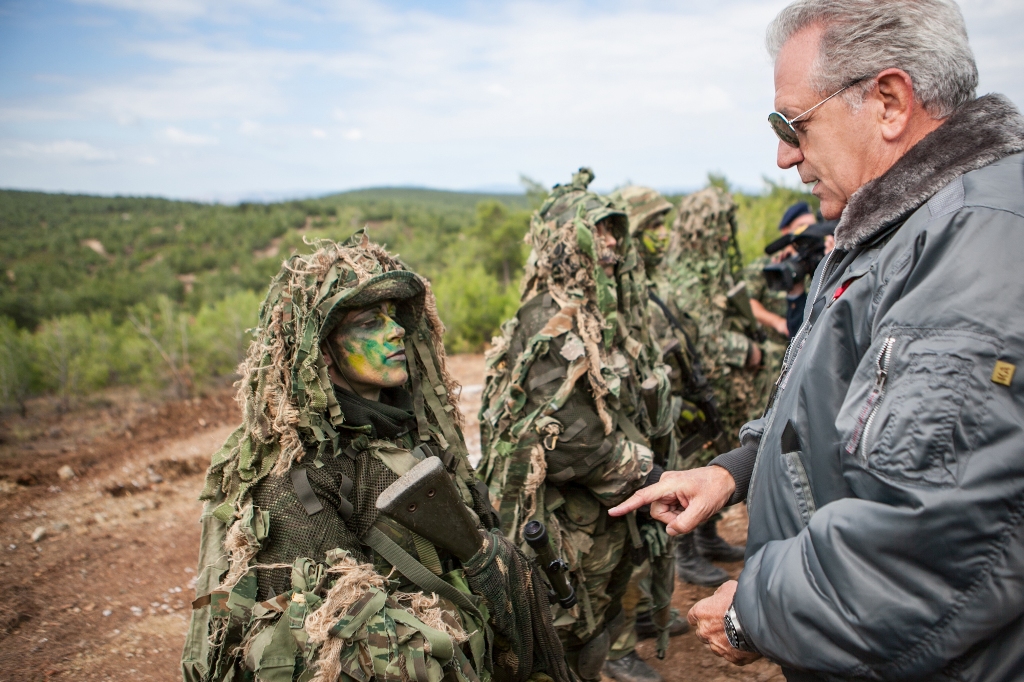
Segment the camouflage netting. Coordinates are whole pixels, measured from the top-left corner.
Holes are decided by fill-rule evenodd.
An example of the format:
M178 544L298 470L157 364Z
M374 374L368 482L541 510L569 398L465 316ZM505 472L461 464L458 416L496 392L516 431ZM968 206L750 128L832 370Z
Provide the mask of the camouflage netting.
M467 580L474 592L485 597L495 631L519 634L513 645L498 653L494 663L514 679L526 678L527 667L523 664L539 658L547 675L556 680L570 680L561 645L552 625L547 600L547 588L539 573L521 553L505 538L497 534L489 534L480 553L465 566Z

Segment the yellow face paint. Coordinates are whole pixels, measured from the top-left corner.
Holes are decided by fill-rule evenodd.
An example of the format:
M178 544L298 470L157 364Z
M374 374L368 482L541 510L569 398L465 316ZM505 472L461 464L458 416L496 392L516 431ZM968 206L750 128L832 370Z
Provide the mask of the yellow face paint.
M338 364L337 370L352 391L368 399L378 399L380 389L400 386L408 380L407 365L404 344L405 330L395 321L396 307L391 301L350 312L329 337L333 357Z

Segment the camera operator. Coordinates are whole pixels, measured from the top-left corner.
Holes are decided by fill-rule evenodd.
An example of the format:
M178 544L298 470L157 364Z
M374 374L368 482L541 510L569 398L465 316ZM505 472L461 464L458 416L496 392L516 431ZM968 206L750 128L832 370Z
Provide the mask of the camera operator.
M765 251L771 258L771 264L764 268L763 273L767 286L770 290L787 292L786 322L790 338L794 336L802 323L807 295L805 281L808 275L812 275L817 266L834 244L832 237L837 221L814 222L792 229L766 247Z
M747 283L747 289L750 296L750 305L755 318L769 333L770 338L779 343L786 344L790 336L787 321L787 312L789 305L786 296L786 290L774 291L767 286L764 274L764 268L776 262L766 255L756 259L744 268L744 277ZM796 231L801 231L816 222L815 218L806 202L800 202L788 207L779 223L779 232L784 236ZM800 291L793 294L798 296Z

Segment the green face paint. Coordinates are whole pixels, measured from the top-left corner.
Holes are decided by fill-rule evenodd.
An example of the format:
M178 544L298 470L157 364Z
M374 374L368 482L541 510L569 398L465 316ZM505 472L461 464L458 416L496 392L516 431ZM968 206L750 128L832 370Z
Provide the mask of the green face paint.
M667 248L669 239L668 232L664 224L663 219L655 224L642 230L640 234L640 242L643 248L641 254L645 264L649 268L655 267L661 262L664 253Z
M350 312L328 338L332 350L331 357L338 365L337 372L352 391L366 399L378 400L380 389L399 386L408 381L407 364L404 343L405 330L395 321L396 307L394 303L386 302Z

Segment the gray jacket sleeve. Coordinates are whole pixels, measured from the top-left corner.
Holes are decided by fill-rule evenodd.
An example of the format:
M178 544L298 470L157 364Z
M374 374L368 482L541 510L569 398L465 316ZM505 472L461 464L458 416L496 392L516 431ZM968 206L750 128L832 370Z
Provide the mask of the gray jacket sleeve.
M918 238L912 258L875 297L865 323L871 325L872 345L860 361L835 425L848 441L837 444L835 452L808 453L812 457L839 457L852 496L822 505L802 531L788 539L768 542L749 558L740 577L734 604L742 627L757 649L784 665L850 677L896 680L930 678L958 658L957 666L970 664L973 644L993 638L1024 614L1024 370L1024 283L1019 260L1024 251L1024 218L1004 211L968 207ZM880 396L877 357L890 338L893 346Z
M740 432L741 446L718 456L710 462L709 466L718 466L727 470L734 480L736 488L727 505L733 505L745 500L755 464L759 445L764 428L764 418L746 423Z

